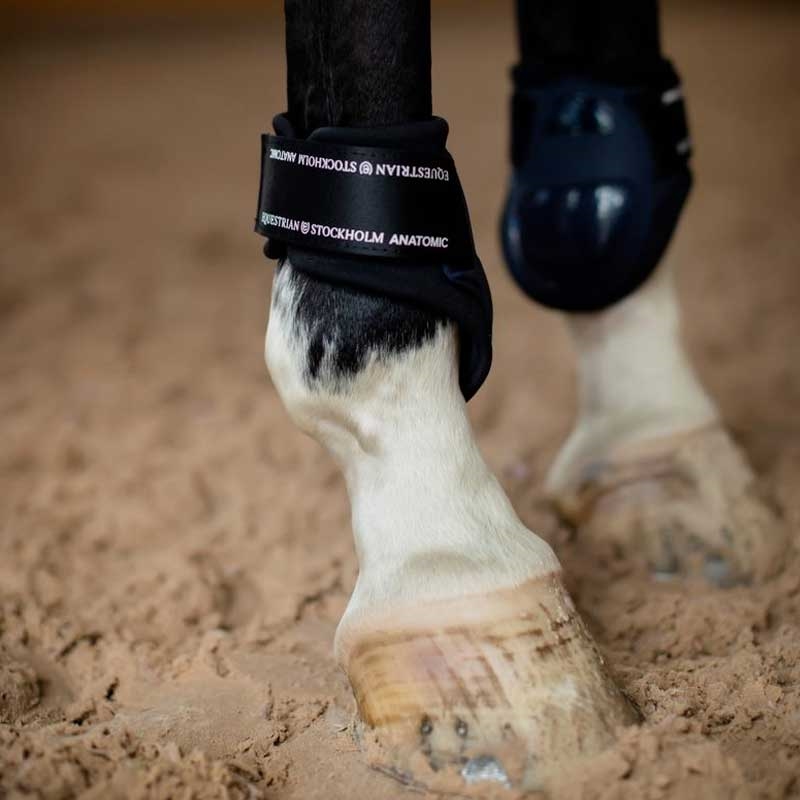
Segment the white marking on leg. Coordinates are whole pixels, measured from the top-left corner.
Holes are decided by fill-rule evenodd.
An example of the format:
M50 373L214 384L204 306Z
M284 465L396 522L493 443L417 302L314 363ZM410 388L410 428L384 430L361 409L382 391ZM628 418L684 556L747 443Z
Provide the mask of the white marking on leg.
M300 299L291 295L290 265L285 264L276 277L266 347L267 363L277 390L296 424L322 442L333 454L343 469L351 502L353 531L361 571L346 616L350 617L384 608L510 587L559 568L550 547L524 527L477 449L458 383L457 342L454 326L442 326L431 340L416 349L372 354L361 372L336 386L326 381L325 361L312 388L302 377L309 332L297 331L293 313Z
M578 467L594 454L602 453L606 447L640 439L665 435L697 428L715 421L719 417L716 408L696 377L681 340L679 310L670 270L663 264L648 281L632 295L606 310L592 314L570 314L566 318L577 353L578 375L578 412L575 427L552 467L548 479L549 488L555 491L568 484Z

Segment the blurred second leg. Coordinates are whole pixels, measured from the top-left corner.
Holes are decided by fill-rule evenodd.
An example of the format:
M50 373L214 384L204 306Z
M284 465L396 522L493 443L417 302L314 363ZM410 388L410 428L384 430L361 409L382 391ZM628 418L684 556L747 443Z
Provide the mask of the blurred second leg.
M779 569L786 546L786 531L778 515L760 493L752 470L721 422L717 408L698 379L681 341L680 312L670 264L662 259L689 193L691 144L684 112L683 90L676 73L661 54L657 0L616 0L595 4L554 0L517 0L522 60L516 70L512 153L514 171L503 227L505 253L515 279L533 300L563 312L576 350L578 381L578 411L575 425L551 468L546 486L560 513L576 527L583 542L643 557L658 577L697 574L720 585L768 577Z

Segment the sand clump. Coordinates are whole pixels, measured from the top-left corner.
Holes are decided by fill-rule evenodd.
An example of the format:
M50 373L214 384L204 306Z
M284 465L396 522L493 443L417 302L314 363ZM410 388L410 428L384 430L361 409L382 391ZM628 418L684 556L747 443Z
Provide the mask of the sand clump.
M0 646L0 723L12 724L38 704L40 697L40 689L36 674L28 665L11 658L4 649Z

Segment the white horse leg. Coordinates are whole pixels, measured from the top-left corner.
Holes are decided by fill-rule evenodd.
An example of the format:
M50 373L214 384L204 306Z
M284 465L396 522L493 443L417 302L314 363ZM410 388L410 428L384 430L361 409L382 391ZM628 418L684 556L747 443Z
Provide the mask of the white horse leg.
M785 532L773 510L758 496L753 472L723 427L717 410L698 380L681 342L678 304L670 270L663 264L647 283L627 299L597 314L573 314L566 317L578 357L579 404L576 425L550 470L547 485L563 514L580 528L586 538L600 538L632 553L642 552L659 576L696 571L721 584L769 576L779 565L786 546Z
M488 788L540 788L583 755L596 752L612 742L615 727L636 719L636 714L608 677L598 653L561 582L559 564L547 544L523 526L476 448L458 383L456 334L451 324L440 323L432 337L415 348L374 348L356 374L343 377L336 372L334 353L351 331L330 328L326 355L312 378L306 357L318 323L297 313L304 301L303 279L286 262L276 275L266 348L267 362L276 387L294 422L333 452L346 477L360 572L353 596L336 634L336 655L351 680L363 725L362 740L373 763L411 785L484 796Z

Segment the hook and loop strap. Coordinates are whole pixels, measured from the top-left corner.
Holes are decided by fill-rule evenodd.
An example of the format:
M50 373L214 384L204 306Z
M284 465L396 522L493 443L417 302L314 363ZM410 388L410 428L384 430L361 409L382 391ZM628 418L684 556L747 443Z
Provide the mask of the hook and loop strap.
M278 242L334 253L390 258L448 261L472 256L474 249L468 213L452 157L443 149L436 154L381 147L367 147L265 134L262 138L262 166L256 232Z

